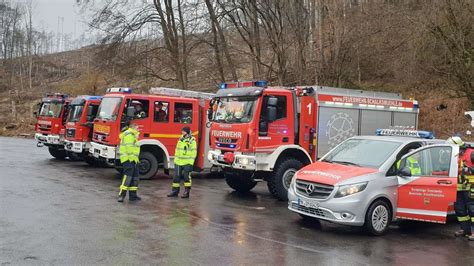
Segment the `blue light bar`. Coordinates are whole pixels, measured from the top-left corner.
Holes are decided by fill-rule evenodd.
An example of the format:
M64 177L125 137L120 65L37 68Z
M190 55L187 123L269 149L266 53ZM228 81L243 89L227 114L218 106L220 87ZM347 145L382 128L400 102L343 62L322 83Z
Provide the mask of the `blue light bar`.
M219 88L222 89L226 89L227 85L227 84L223 82L223 83L220 84Z
M104 97L100 96L89 96L88 95L87 100L100 100Z
M268 83L268 81L264 80L258 80L260 81L255 81L255 86L260 87L267 87Z
M427 131L421 131L409 129L399 129L395 128L393 129L377 129L376 131L376 135L379 136L397 136L410 137L428 139L434 139L435 137L433 132Z
M132 89L131 88L123 87L119 87L115 88L109 88L105 91L108 93L128 93L128 94L132 93Z

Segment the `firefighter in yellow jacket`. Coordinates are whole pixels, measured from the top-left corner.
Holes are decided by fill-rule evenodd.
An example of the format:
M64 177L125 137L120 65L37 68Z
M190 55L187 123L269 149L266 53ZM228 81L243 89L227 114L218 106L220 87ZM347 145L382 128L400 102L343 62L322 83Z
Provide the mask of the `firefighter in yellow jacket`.
M139 178L138 177L138 169L137 165L139 162L140 147L138 143L139 134L139 130L137 125L131 122L129 126L124 128L124 129L120 134L120 144L119 149L120 157L120 161L123 167L123 177L120 189L119 195L118 202L123 202L126 196L128 190L129 193L129 201L136 201L141 199L137 194Z
M189 198L190 191L192 183L191 174L196 156L197 156L197 144L195 139L192 135L189 127L185 126L182 130L182 135L177 143L175 152L174 161L175 168L174 169L174 176L172 185L172 189L171 193L166 196L171 197L177 197L179 193L180 189L180 183L182 179L184 181L184 185L185 191L181 198Z

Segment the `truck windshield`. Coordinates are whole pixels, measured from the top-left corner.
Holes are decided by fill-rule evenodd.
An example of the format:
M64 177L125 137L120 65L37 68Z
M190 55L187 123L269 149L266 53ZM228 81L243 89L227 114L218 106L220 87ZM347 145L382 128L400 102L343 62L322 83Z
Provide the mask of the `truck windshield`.
M217 100L213 108L213 117L212 121L218 122L233 123L246 123L252 121L255 109L257 97L225 97Z
M398 142L362 139L351 139L344 142L322 158L322 161L327 162L373 168L379 168L397 149L402 144Z
M41 108L39 114L39 116L48 117L58 118L60 116L63 104L64 103L58 102L44 102L43 104L42 102Z
M106 97L108 98L103 98L103 99L99 107L97 118L98 119L110 120L115 121L117 118L122 100L122 98L118 97Z
M77 122L79 121L81 116L84 109L84 105L71 105L69 114L67 122Z

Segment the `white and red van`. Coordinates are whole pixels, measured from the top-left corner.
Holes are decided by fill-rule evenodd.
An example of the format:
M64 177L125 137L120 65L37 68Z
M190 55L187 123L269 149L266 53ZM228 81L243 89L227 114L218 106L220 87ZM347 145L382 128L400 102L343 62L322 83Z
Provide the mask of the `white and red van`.
M346 225L363 226L373 235L381 235L386 232L391 222L397 219L405 219L439 223L445 223L449 210L456 197L456 191L458 168L459 147L434 139L430 132L422 131L389 129L377 131L377 136L359 136L350 138L335 147L318 161L303 168L296 173L288 193L288 209L305 217L310 217Z

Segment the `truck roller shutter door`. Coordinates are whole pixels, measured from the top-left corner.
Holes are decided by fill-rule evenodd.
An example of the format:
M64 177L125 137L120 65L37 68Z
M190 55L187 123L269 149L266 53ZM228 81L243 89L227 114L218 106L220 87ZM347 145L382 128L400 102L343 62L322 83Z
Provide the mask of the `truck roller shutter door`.
M377 128L390 128L392 120L391 115L392 117L392 112L388 111L368 110L361 110L362 115L360 131L360 135L374 135Z
M359 115L359 109L324 107L320 107L319 113L318 132L318 139L317 143L318 147L318 152L317 157L319 158L340 143L350 137L358 135Z

